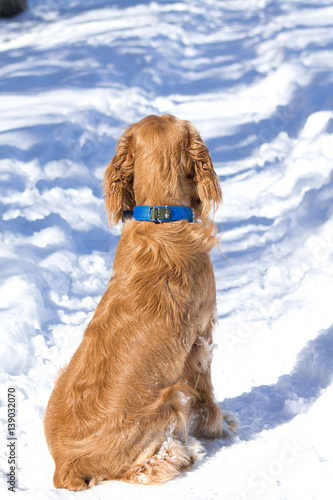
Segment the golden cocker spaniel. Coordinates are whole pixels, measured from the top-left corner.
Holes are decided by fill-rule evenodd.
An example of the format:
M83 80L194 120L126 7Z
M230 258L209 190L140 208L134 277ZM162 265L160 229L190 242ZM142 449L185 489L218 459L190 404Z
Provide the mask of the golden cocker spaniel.
M123 218L122 234L115 255L112 277L76 352L57 380L45 413L44 424L47 442L55 463L54 486L76 491L86 489L102 481L115 479L140 484L164 483L192 465L202 454L201 446L195 437L218 438L235 433L236 421L229 415L223 414L214 399L210 371L212 348L212 329L215 321L216 295L215 281L209 253L217 242L215 224L208 218L211 206L217 207L222 200L221 190L207 147L191 123L166 114L161 116L149 116L128 128L118 141L116 154L106 169L103 181L106 208L112 226ZM134 212L134 217L123 216Z

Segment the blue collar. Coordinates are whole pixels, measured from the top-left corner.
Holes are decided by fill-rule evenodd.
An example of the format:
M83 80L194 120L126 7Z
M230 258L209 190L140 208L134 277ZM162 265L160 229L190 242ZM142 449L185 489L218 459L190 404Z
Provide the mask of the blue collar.
M188 220L189 222L193 222L193 210L187 207L177 206L135 206L134 209L133 216L135 220L139 221L166 222L184 220Z

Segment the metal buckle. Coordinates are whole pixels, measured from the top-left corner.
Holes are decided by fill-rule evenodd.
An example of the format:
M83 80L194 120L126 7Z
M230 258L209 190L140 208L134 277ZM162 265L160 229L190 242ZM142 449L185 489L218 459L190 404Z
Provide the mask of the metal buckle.
M149 217L151 221L158 222L162 222L162 220L168 220L170 217L171 213L171 209L166 206L165 208L157 207L150 207L149 212Z

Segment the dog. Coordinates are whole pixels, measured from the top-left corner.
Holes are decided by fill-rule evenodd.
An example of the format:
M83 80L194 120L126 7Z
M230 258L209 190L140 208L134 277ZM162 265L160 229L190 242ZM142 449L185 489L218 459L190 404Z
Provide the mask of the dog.
M214 399L210 370L213 344L212 331L215 323L216 285L209 253L218 242L215 223L210 219L211 208L216 209L222 201L221 189L209 152L200 135L191 123L168 114L160 116L151 115L128 127L117 143L116 153L106 169L103 180L106 210L112 227L123 219L121 236L116 251L111 279L76 352L57 380L45 412L44 425L47 444L55 462L54 487L76 491L83 490L106 480L119 480L140 484L161 484L175 477L202 457L203 449L197 438L219 438L236 433L237 420L223 412Z

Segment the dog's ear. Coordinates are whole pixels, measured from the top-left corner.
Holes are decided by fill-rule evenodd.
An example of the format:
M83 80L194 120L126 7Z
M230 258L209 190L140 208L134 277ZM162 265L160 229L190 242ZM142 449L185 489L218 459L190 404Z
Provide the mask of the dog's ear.
M121 219L123 215L123 211L133 211L135 204L135 200L133 188L134 174L134 157L132 151L132 135L129 127L120 138L116 147L116 153L105 171L103 179L103 194L105 197L105 207L108 214L110 225L115 226Z
M212 160L210 156L209 151L198 132L195 130L191 130L190 135L190 142L188 152L193 163L194 173L194 179L196 186L197 195L200 201L199 206L200 218L207 223L211 206L215 212L222 201L222 194L219 179L214 170Z

